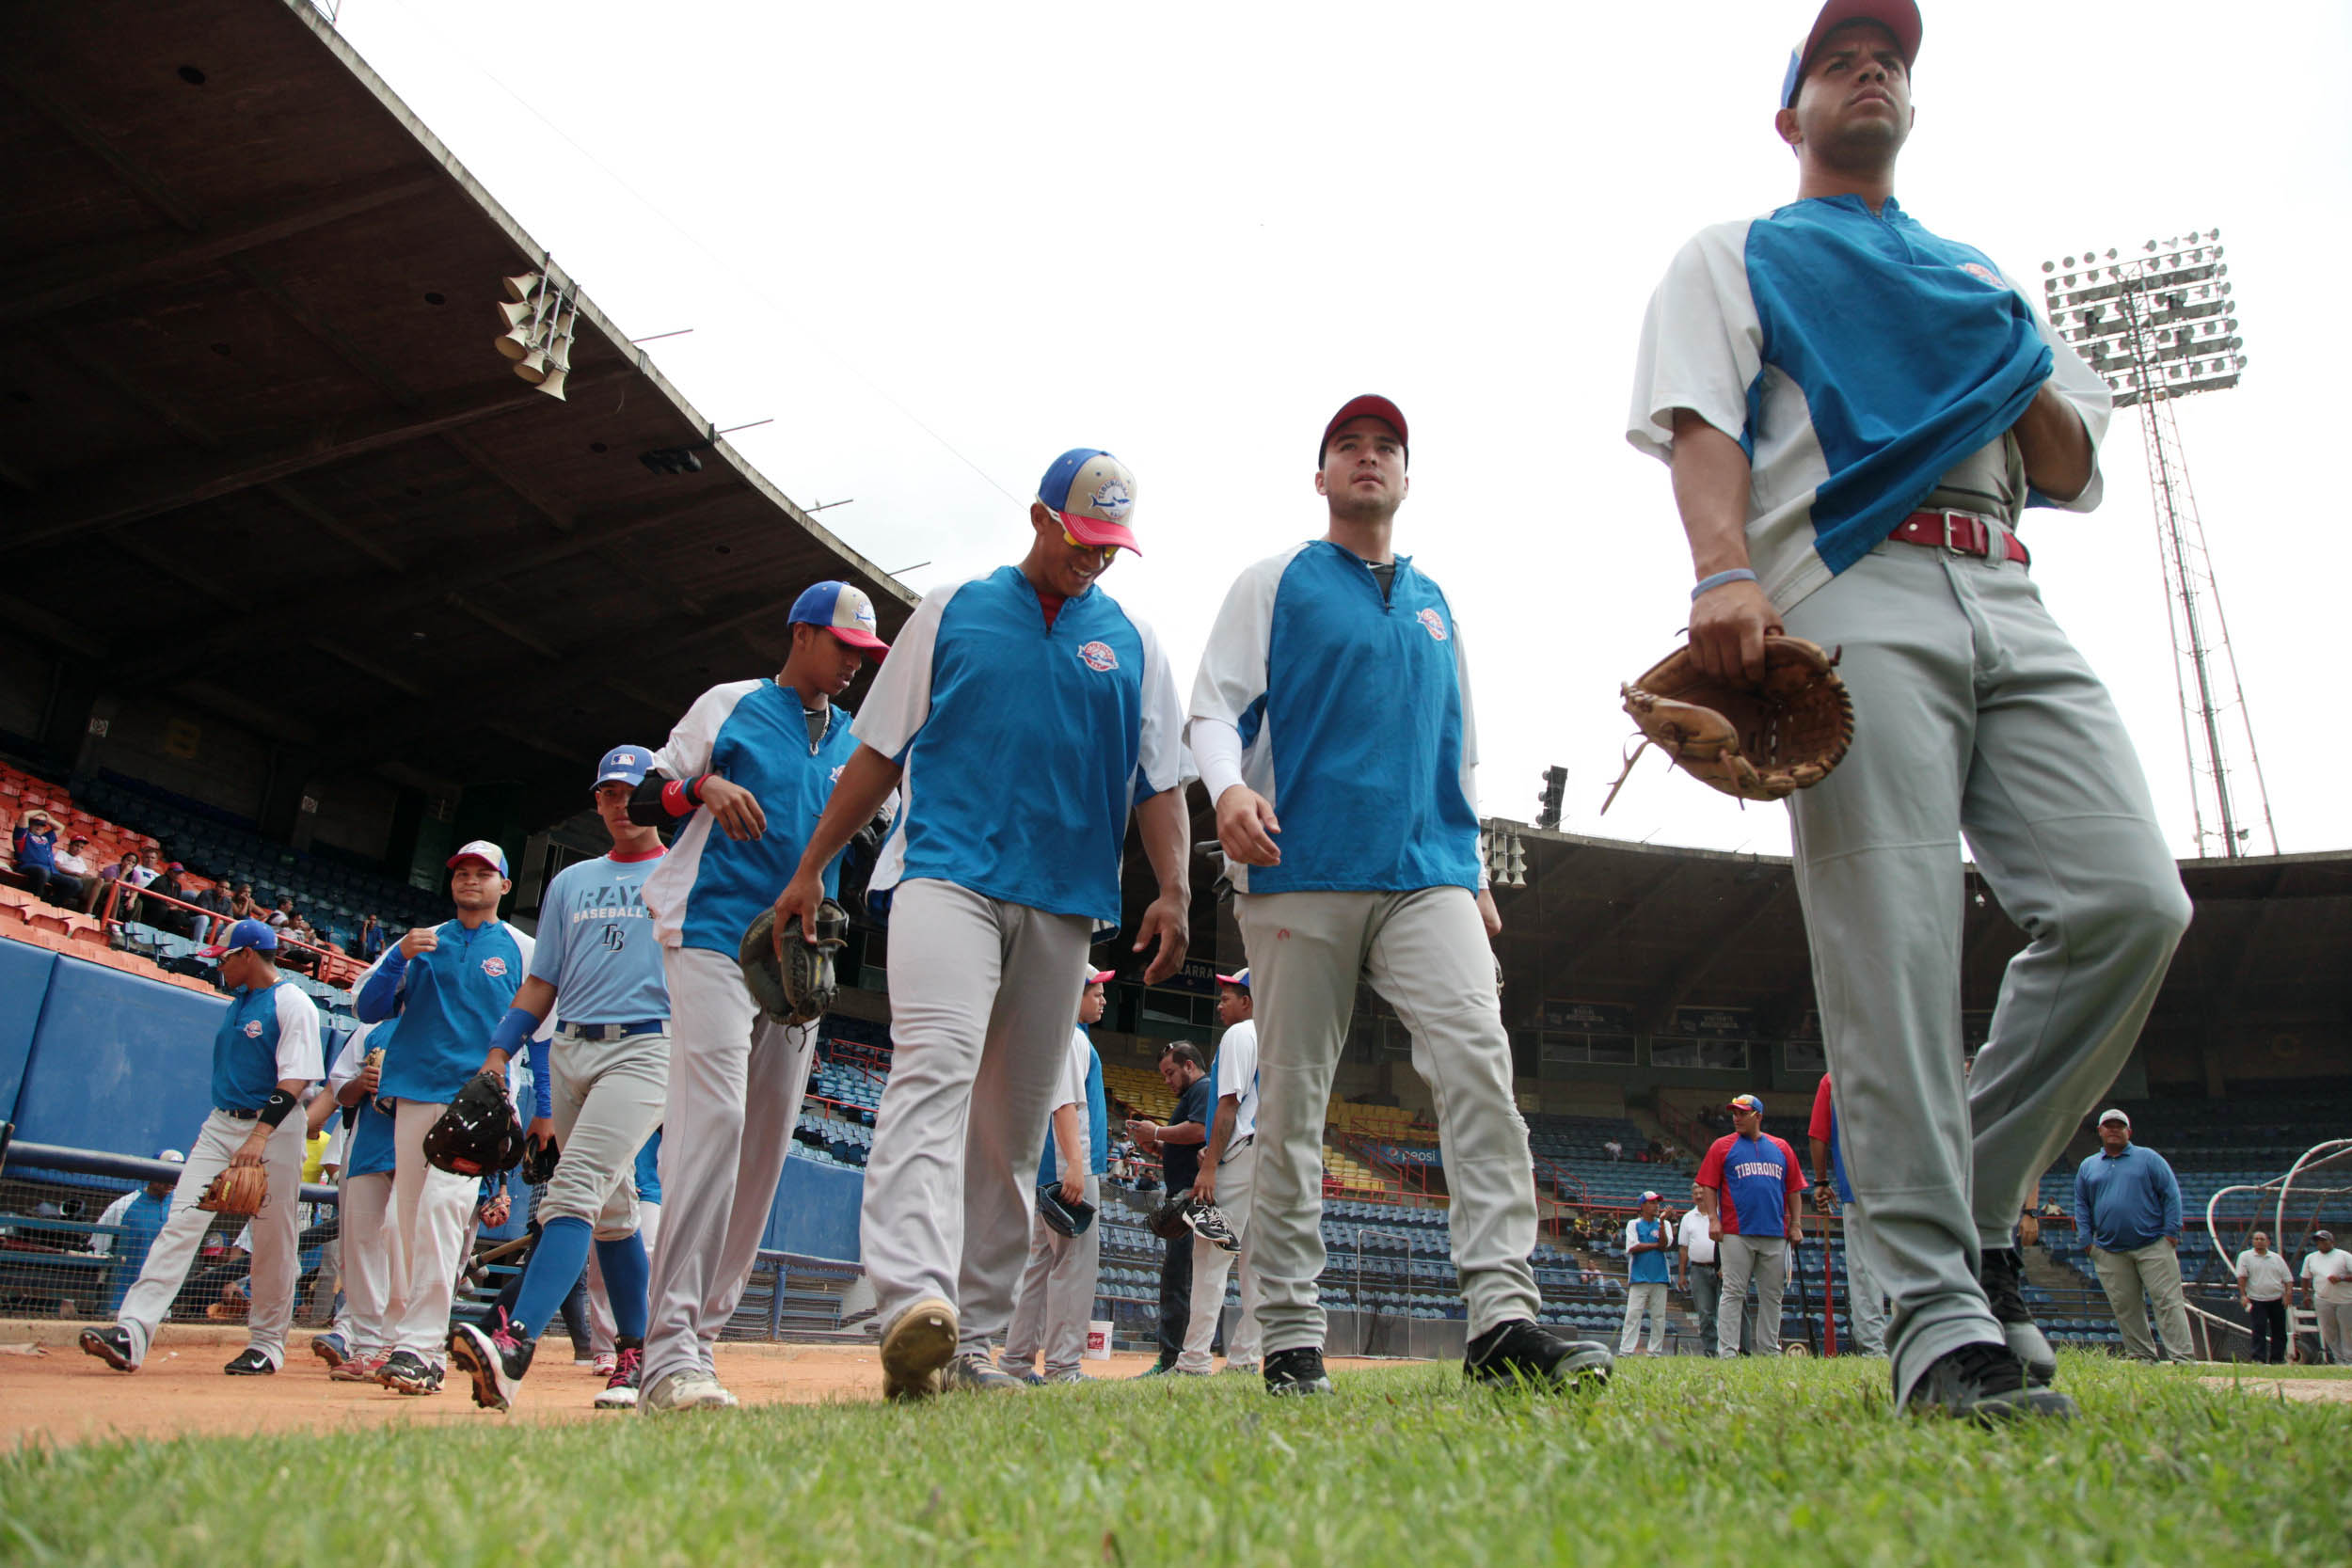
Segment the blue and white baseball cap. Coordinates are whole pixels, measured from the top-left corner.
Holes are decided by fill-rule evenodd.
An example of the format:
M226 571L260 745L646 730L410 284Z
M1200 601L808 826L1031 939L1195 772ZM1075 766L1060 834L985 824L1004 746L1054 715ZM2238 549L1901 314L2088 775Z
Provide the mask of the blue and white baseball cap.
M1915 0L1827 0L1807 34L1790 55L1782 84L1780 107L1792 109L1805 71L1828 32L1849 22L1868 21L1883 25L1894 37L1908 70L1915 64L1923 29L1921 17Z
M493 842L478 840L466 843L445 863L447 868L453 870L465 862L475 861L489 866L502 879L509 876L507 860L501 848Z
M222 942L198 950L199 957L216 959L231 952L247 949L268 952L277 950L279 944L278 935L272 927L261 921L247 918L234 923Z
M1136 491L1134 476L1113 454L1095 449L1073 449L1056 459L1041 478L1037 499L1054 514L1070 535L1083 545L1097 547L1120 547L1140 554L1129 525Z
M598 766L596 786L610 782L621 782L633 787L641 784L652 764L652 752L646 748L625 744L608 752Z
M871 600L861 589L842 581L824 581L808 588L795 600L787 619L793 624L810 624L829 629L838 641L875 656L878 660L888 653L888 645L878 637L878 625Z

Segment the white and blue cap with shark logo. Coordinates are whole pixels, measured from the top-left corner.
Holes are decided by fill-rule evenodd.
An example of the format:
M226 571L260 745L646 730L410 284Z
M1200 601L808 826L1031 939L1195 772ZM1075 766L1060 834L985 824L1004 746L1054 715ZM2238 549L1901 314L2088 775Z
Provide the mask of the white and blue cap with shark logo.
M453 870L468 861L479 863L494 870L502 879L509 876L508 863L502 849L492 841L477 840L466 844L446 861L446 868Z
M1129 525L1136 491L1135 477L1113 454L1095 449L1072 449L1055 460L1041 481L1037 499L1054 514L1067 532L1081 545L1098 548L1118 547L1141 554Z
M595 787L612 782L619 782L633 787L641 784L652 765L652 752L641 746L624 745L608 752L598 766Z
M793 624L809 624L826 628L839 641L874 656L878 660L888 653L888 645L879 638L877 619L870 598L861 590L843 581L822 581L804 591L793 604L787 620Z

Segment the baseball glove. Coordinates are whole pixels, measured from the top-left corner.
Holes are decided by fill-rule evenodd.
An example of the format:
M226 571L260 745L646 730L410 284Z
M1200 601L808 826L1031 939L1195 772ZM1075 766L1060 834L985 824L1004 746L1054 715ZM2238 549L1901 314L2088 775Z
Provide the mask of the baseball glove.
M521 1162L522 1178L527 1186L543 1186L551 1179L559 1161L560 1149L554 1139L550 1137L540 1141L526 1140L526 1147Z
M1146 1221L1147 1228L1164 1241L1189 1243L1194 1233L1185 1217L1191 1204L1190 1189L1171 1195L1149 1214Z
M1095 1217L1096 1207L1083 1201L1072 1202L1062 1196L1058 1180L1041 1184L1038 1194L1038 1212L1051 1229L1063 1237L1075 1237L1084 1233Z
M1723 793L1746 800L1777 800L1829 777L1851 747L1855 721L1850 691L1835 671L1841 651L1828 653L1803 638L1769 637L1765 639L1765 675L1757 685L1724 681L1707 673L1686 645L1621 689L1624 708L1643 735L1602 809L1606 812L1644 748L1654 743L1682 769Z
M772 909L763 910L747 929L739 949L739 961L753 995L770 1020L790 1025L813 1023L831 1007L837 990L833 957L845 947L850 917L837 902L827 898L817 912L817 942L802 941L800 917L794 916L778 939Z
M251 1216L259 1213L267 1202L268 1178L264 1167L253 1165L232 1165L223 1169L211 1180L197 1204L198 1210L239 1216Z
M426 1132L421 1148L429 1164L438 1169L470 1177L511 1170L520 1162L524 1151L524 1134L500 1075L484 1073L471 1078Z

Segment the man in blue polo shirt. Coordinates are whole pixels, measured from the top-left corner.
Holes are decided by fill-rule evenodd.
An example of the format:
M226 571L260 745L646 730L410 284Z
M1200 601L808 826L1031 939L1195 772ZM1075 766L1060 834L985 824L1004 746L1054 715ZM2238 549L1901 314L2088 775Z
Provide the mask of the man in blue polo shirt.
M214 1216L197 1204L215 1177L232 1164L265 1168L268 1198L251 1220L250 1343L223 1369L231 1375L271 1375L281 1367L298 1275L298 1197L307 1123L293 1113L301 1095L324 1071L317 1005L275 968L278 937L266 925L251 920L237 922L221 944L201 951L220 961L220 980L230 990L230 1005L215 1037L210 1096L214 1108L203 1123L174 1192L171 1210L112 1326L84 1330L79 1339L84 1352L131 1372L144 1362L157 1327L168 1313Z
M1055 1085L1066 1062L1091 935L1120 923L1120 854L1131 812L1160 886L1140 923L1136 951L1158 943L1145 981L1173 973L1187 947L1188 870L1178 698L1156 637L1098 586L1120 548L1132 550L1133 476L1109 452L1074 448L1050 465L1029 511L1030 546L1022 562L929 593L901 634L855 725L859 745L776 908L777 929L818 905L821 872L895 787L906 800L869 883L869 895L890 894L894 1065L878 1114L861 1218L861 1248L879 1298L885 1391L894 1398L921 1398L944 1387L1019 1387L989 1354L1009 1323L1027 1246L1032 1184Z
M394 1349L378 1372L379 1383L402 1394L422 1395L438 1391L454 1281L463 1258L479 1183L476 1179L432 1167L422 1153L425 1133L481 1065L483 1045L511 1006L533 957L533 939L496 917L499 902L510 889L504 851L486 840L466 843L447 863L454 917L441 926L413 928L365 976L357 990L357 1016L368 1023L394 1021L373 1039L386 1050L379 1095L394 1103L395 1180L388 1334Z
M1253 1224L1266 1390L1277 1395L1330 1393L1322 1360L1322 1136L1329 1090L1360 983L1370 983L1410 1026L1414 1067L1432 1086L1452 1202L1452 1245L1469 1311L1468 1378L1559 1389L1607 1382L1613 1359L1605 1346L1565 1338L1535 1322L1542 1304L1530 1264L1537 1221L1528 1132L1516 1106L1510 1042L1501 1016L1491 940L1502 928L1478 851L1476 727L1461 630L1443 589L1392 546L1395 515L1408 495L1408 436L1404 414L1386 397L1361 396L1343 405L1323 429L1313 486L1327 507L1327 533L1248 567L1229 592L1208 639L1189 705L1188 738L1215 809L1248 960L1261 1054Z
M477 1405L506 1411L529 1369L536 1338L580 1279L593 1246L616 1321L615 1365L597 1408L633 1408L637 1400L646 1319L648 1260L639 1231L633 1161L664 1114L670 1051L669 1006L660 952L642 890L664 852L658 829L630 820L630 800L651 768L650 749L622 745L600 760L591 797L612 844L608 855L566 866L550 881L541 901L538 936L528 977L491 1036L481 1071L500 1077L528 1040L534 1085L531 1138L556 1143L562 1155L536 1211L540 1230L511 1313L503 1323L456 1324L450 1332L451 1357L469 1372ZM550 1044L532 1037L550 1017L557 1022Z
M854 749L850 713L837 702L869 662L887 655L870 599L851 583L826 580L803 592L788 610L789 654L774 676L717 685L695 701L658 753L629 809L636 823L681 822L675 845L644 885L671 1005L670 1074L662 1117L664 1216L652 1259L641 1411L731 1408L738 1402L718 1379L714 1347L750 1276L792 1139L815 1052L815 1025L787 1026L763 1016L743 977L738 957L745 931L789 878ZM837 891L837 859L823 863L823 895ZM884 803L877 800L857 825L863 827Z
M2161 1155L2133 1142L2130 1118L2120 1107L2103 1111L2096 1127L2102 1149L2080 1163L2074 1181L2074 1217L2079 1231L2090 1242L2092 1262L2112 1307L2127 1356L2145 1362L2194 1360L2195 1355L2183 1291L2178 1247L2184 1222L2180 1188L2170 1165ZM2163 1354L2148 1331L2148 1306L2153 1305Z

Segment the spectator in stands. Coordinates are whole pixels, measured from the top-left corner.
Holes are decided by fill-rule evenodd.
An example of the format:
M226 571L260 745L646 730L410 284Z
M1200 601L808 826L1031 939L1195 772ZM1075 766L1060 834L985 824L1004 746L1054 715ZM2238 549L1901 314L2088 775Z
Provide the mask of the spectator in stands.
M151 900L147 923L159 929L182 936L195 935L192 918L188 911L158 899ZM174 862L167 865L148 885L150 891L164 897L184 901L190 900L190 892L181 879L184 867L182 863Z
M1757 1096L1743 1093L1729 1103L1735 1132L1715 1141L1701 1164L1699 1202L1710 1220L1710 1235L1719 1244L1722 1275L1717 1354L1728 1357L1742 1350L1742 1310L1752 1277L1758 1296L1753 1349L1761 1356L1778 1355L1781 1306L1788 1270L1788 1238L1796 1233L1799 1196L1808 1185L1791 1146L1761 1129L1763 1104Z
M2296 1279L2282 1257L2270 1250L2268 1234L2258 1230L2251 1235L2249 1246L2238 1255L2234 1268L2241 1306L2249 1314L2252 1361L2276 1365L2285 1360L2288 1318Z
M2090 1243L2093 1264L2112 1307L2127 1355L2144 1362L2194 1360L2178 1255L2183 1215L2178 1180L2166 1159L2133 1142L2130 1117L2118 1107L2101 1114L2097 1128L2102 1148L2080 1164L2074 1182L2074 1223ZM2152 1301L2164 1349L2161 1355L2147 1324L2147 1307Z
M215 882L199 892L192 900L204 913L191 917L194 940L202 942L209 942L216 931L224 931L233 918L227 891L221 883Z
M1642 1194L1637 1215L1626 1223L1623 1242L1629 1263L1627 1302L1618 1346L1619 1355L1635 1354L1646 1311L1649 1328L1647 1354L1663 1354L1667 1328L1668 1285L1671 1278L1670 1263L1676 1245L1675 1220L1661 1213L1661 1194L1651 1191Z
M97 880L81 852L89 843L86 836L77 834L67 839L64 844L53 849L53 863L60 879L71 879L74 891L71 902L60 905L87 912L97 891Z
M1603 1147L1610 1161L1613 1163L1622 1161L1624 1152L1622 1141L1613 1137L1605 1142Z
M281 894L275 908L263 917L268 925L282 932L295 919L292 894Z
M12 849L17 872L26 879L35 896L61 908L77 908L83 892L78 880L57 869L57 830L44 812L35 811L28 813L12 833Z
M1126 1129L1143 1153L1158 1153L1168 1200L1189 1192L1197 1179L1200 1151L1207 1138L1212 1107L1212 1089L1198 1048L1184 1041L1168 1045L1158 1061L1159 1074L1178 1100L1169 1123L1164 1126L1145 1118L1130 1119ZM1187 1240L1168 1243L1163 1258L1158 1302L1157 1334L1158 1360L1142 1377L1172 1373L1183 1349L1190 1313L1193 1253Z
M123 1298L142 1269L149 1250L167 1218L177 1178L167 1176L124 1193L104 1210L90 1239L90 1252L116 1259L108 1279L104 1316L110 1319L119 1311ZM178 1149L164 1148L156 1156L157 1161L175 1165L185 1164L185 1155Z
M365 961L372 963L384 950L388 941L385 929L375 913L369 912L363 915L358 936L359 957Z
M124 851L118 862L103 868L99 875L101 883L117 883L121 890L115 897L111 912L107 917L121 923L140 919L140 904L135 890L141 885L137 873L140 868L138 851L132 849ZM92 901L92 908L102 908L105 887L99 888L101 898Z
M231 896L230 912L233 920L261 918L262 912L261 907L254 897L252 886L249 882L238 882Z
M2337 1248L2333 1232L2323 1228L2312 1232L2312 1250L2307 1254L2299 1276L2312 1286L2312 1305L2326 1358L2332 1364L2352 1363L2352 1254Z

